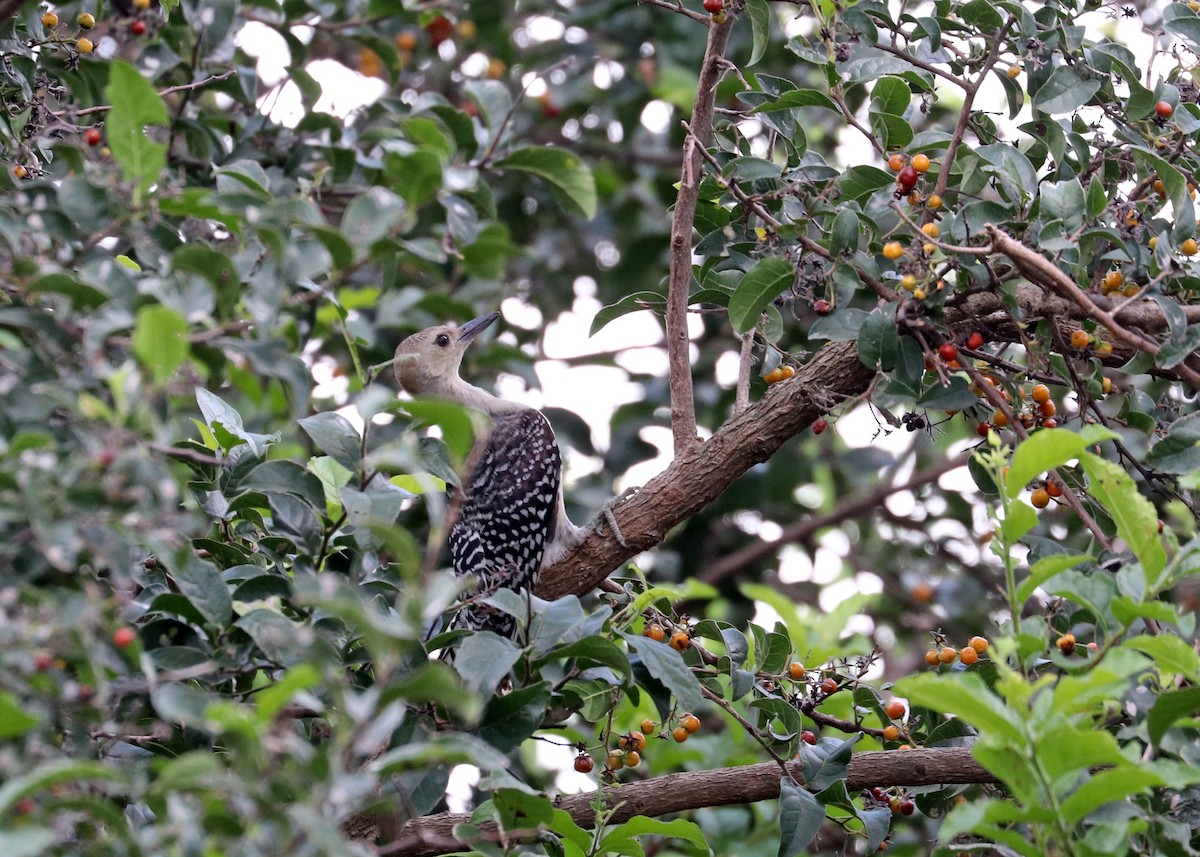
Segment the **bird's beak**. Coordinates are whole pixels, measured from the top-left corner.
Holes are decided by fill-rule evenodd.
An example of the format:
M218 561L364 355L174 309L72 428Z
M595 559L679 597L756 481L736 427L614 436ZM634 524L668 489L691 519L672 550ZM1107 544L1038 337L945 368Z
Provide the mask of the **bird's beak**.
M500 312L492 312L476 318L463 325L459 330L459 342L464 343L468 342L478 334L489 326L500 317Z

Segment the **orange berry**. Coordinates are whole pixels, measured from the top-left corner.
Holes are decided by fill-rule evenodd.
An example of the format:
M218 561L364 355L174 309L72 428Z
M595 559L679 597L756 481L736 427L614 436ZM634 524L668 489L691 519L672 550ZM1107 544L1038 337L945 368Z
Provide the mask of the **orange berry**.
M893 153L888 160L888 167L894 172L899 172L905 167L905 159L903 155L899 153Z
M912 166L919 172L925 172L930 168L931 162L928 156L924 154L915 154L912 159Z
M1102 356L1111 354L1113 350L1113 346L1111 342L1105 341L1100 341L1096 347L1096 353Z
M978 660L979 654L973 647L968 646L961 649L958 654L961 661L966 665L970 665L974 663Z
M1068 633L1059 637L1055 644L1064 655L1070 655L1074 652L1076 644L1076 639L1073 634Z
M1200 251L1200 246L1194 238L1188 238L1183 241L1180 246L1180 251L1185 255L1191 256Z
M952 648L946 647L941 650L938 654L939 661L944 664L949 664L958 658L958 652Z
M41 17L41 22L44 27L49 29L57 26L59 22L59 17L54 11L46 11Z
M16 164L11 169L12 176L18 180L22 180L28 177L28 169L20 164Z
M928 603L933 600L935 594L935 590L932 584L927 581L922 580L913 587L912 594L914 599L921 603Z
M640 753L633 751L626 754L623 758L623 763L625 767L635 767L641 762Z
M651 623L644 628L643 635L657 641L662 641L665 636L665 631L662 626L656 623Z
M889 725L883 729L883 738L888 741L894 741L898 739L900 735L900 729L895 725Z
M1077 330L1071 333L1070 343L1072 347L1079 349L1086 348L1090 341L1090 335L1085 331L1081 330Z
M699 718L693 714L687 713L681 717L681 725L690 733L695 733L701 729L701 722Z
M113 634L113 642L116 647L123 649L127 648L135 642L136 635L133 629L127 626L125 626L115 630Z
M886 707L885 711L888 717L894 720L897 720L903 717L906 709L904 703L898 700L892 700Z
M1049 388L1043 384L1036 384L1031 391L1031 397L1034 402L1040 404L1049 401L1051 397Z
M904 251L903 245L899 242L893 241L884 244L882 252L885 258L893 261L898 259L903 255Z
M640 725L641 733L650 733L654 732L656 727L654 721L650 719L644 719Z
M682 652L690 647L691 638L685 631L677 631L671 635L669 643L670 646L677 651Z
M1106 377L1102 379L1102 389L1104 394L1109 394L1112 389L1112 382L1110 378Z
M937 666L940 662L940 658L938 652L932 649L925 652L925 660L928 665L933 666Z
M821 685L821 689L824 694L828 696L837 692L839 688L837 680L831 677L824 680Z
M682 743L688 740L691 734L684 726L679 726L674 729L672 733L673 740L678 743Z
M969 644L977 653L982 654L987 653L989 646L989 641L985 638L981 636L975 636L970 639Z
M938 224L930 222L932 223L927 223L922 226L922 232L930 238L937 238L940 232Z
M621 749L640 751L644 750L646 745L646 738L642 732L634 730L619 738L618 744Z
M1042 417L1052 417L1056 415L1056 404L1052 401L1043 402L1039 407L1039 411Z
M1022 71L1022 67L1020 63L1012 65L1007 69L1006 73L1009 79L1014 79L1018 77Z
M789 666L789 675L791 679L799 681L805 678L806 672L804 665L799 662L792 662Z
M992 422L998 428L1005 428L1009 423L1009 417L1003 412L998 410L994 412Z
M1031 502L1033 506L1039 509L1045 509L1049 504L1051 499L1048 491L1044 488L1036 488L1031 494Z

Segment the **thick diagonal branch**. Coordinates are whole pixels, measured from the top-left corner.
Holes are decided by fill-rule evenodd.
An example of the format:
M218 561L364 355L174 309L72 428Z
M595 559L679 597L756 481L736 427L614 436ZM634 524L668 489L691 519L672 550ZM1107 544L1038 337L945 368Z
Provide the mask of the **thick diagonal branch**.
M773 385L760 401L729 420L706 443L692 443L660 474L612 510L625 544L616 537L599 516L591 523L583 542L542 572L536 594L547 599L587 594L624 562L662 542L673 527L685 521L723 493L729 485L756 464L766 461L785 443L826 412L833 403L865 393L875 373L859 361L856 342L830 344L819 351L792 379Z
M747 804L779 797L781 773L778 763L768 762L753 765L670 774L605 790L605 802L617 808L609 823L621 823L635 816L653 817L703 807ZM864 752L852 756L846 786L851 793L874 786L923 786L943 784L992 783L997 780L973 758L967 748L939 748L918 750ZM443 852L446 843L453 840L454 825L469 821L469 814L443 813L410 821L401 831L398 840L382 847L379 853L401 857L428 857ZM557 799L556 807L569 813L576 823L584 828L595 826L594 793L585 793ZM803 782L803 765L794 761L787 764L798 781Z

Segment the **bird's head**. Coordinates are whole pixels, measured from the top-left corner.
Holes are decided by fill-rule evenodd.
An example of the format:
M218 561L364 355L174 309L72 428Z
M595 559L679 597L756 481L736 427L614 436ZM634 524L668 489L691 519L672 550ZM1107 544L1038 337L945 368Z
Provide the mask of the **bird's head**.
M396 349L394 365L396 378L402 389L413 395L444 395L457 381L460 364L467 345L475 336L493 323L499 316L499 312L492 312L469 321L460 327L450 324L425 329L406 338Z

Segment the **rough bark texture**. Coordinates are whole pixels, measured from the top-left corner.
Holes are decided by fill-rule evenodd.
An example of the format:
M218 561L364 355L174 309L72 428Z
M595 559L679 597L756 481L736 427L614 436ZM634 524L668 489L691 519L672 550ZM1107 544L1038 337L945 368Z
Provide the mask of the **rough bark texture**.
M599 516L589 526L583 542L542 573L536 594L546 599L588 594L622 563L662 542L672 528L683 522L718 497L749 468L770 458L780 447L843 399L857 397L866 391L875 373L859 361L856 342L827 344L792 378L772 386L760 401L727 422L706 442L693 444L631 497L611 509L625 542L624 547Z
M750 803L779 797L782 772L775 762L766 762L747 766L672 774L608 789L605 798L607 805L618 807L610 823L619 823L638 815L652 817L702 807ZM938 748L921 750L862 752L850 760L847 788L852 792L875 786L921 786L948 783L991 783L997 780L973 759L968 748ZM469 820L468 814L443 813L414 820L402 829L398 839L383 849L385 853L407 857L427 857L444 852L445 844L453 840L453 827ZM555 807L567 811L581 828L594 826L593 792L559 798ZM788 771L802 783L802 765L791 761Z

